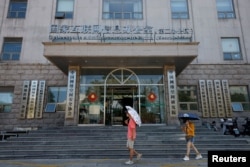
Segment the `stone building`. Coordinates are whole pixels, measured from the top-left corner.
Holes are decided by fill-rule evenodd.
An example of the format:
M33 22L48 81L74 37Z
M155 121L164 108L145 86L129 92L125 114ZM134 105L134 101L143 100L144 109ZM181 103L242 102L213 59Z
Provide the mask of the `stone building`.
M124 106L129 105L135 108L139 113L144 124L157 124L174 125L179 123L177 114L188 112L196 113L204 120L218 120L222 118L249 117L250 106L249 97L250 75L250 30L249 16L250 0L244 0L2 0L0 4L0 118L0 129L27 128L66 126L103 125L122 125L125 118L124 113Z

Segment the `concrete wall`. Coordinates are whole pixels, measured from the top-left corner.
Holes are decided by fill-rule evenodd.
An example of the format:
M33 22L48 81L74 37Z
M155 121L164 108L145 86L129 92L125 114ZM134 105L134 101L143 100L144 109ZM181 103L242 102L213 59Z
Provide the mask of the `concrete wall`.
M0 44L2 47L3 37L23 37L23 42L21 58L20 62L25 63L49 63L43 56L43 47L42 42L49 42L50 25L56 24L65 25L106 25L113 26L117 25L152 26L156 28L171 28L175 29L184 28L191 28L194 30L193 39L194 42L199 42L199 57L192 63L197 64L242 64L249 63L250 55L250 37L249 39L250 33L247 27L250 27L250 22L248 21L250 2L249 0L234 0L236 19L218 19L217 17L216 0L190 0L188 5L190 18L181 20L171 19L170 1L162 0L143 0L143 12L144 16L143 20L102 20L102 0L75 0L74 19L55 19L56 0L44 0L28 1L28 7L25 19L6 19L9 5L9 0L0 1L0 25L1 27L0 32L1 36L0 40ZM244 60L232 61L224 61L221 46L221 37L239 37Z

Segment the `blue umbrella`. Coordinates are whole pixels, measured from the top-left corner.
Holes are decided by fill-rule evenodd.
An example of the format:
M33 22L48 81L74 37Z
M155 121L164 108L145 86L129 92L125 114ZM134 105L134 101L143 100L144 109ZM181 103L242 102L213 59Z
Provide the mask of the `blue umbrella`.
M179 113L178 117L179 119L190 120L199 120L200 119L198 115L194 113Z

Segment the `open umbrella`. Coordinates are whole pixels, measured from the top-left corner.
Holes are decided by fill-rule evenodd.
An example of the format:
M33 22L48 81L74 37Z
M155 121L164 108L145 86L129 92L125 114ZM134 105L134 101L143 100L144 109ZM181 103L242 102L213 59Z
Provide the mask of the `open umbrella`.
M179 119L190 120L199 120L200 119L198 115L194 113L180 113L178 116Z
M141 126L141 119L139 115L136 110L129 106L126 106L126 108L128 112L131 116L135 122L138 126Z

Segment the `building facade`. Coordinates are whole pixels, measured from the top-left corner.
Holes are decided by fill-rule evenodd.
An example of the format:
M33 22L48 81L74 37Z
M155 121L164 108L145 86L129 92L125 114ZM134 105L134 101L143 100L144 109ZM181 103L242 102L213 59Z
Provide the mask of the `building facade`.
M250 5L249 0L120 0L5 0L0 2L0 129L11 129L21 127L29 127L33 128L42 127L93 125L123 125L124 116L124 107L129 104L138 111L144 124L156 124L175 125L179 123L178 114L185 112L197 113L204 120L218 120L222 118L249 117L250 113L249 88L250 84L250 33L248 29L250 25L248 17Z

